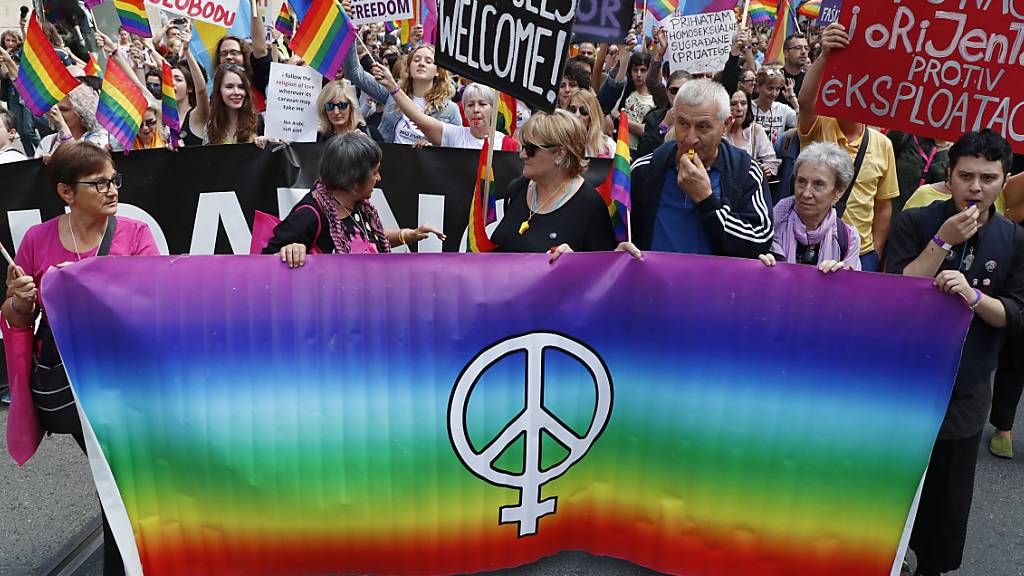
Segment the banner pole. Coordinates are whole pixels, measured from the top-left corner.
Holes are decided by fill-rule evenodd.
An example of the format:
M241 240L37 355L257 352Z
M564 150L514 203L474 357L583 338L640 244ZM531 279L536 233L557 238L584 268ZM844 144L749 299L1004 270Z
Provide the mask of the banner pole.
M489 131L487 139L488 145L488 152L484 176L484 185L482 193L482 206L485 210L489 203L490 186L491 180L493 159L495 147L494 142L494 138L496 131L496 125L499 113L501 97L501 92L492 88L497 96L495 105L493 107ZM475 207L479 209L482 207Z
M644 45L642 41L646 39L646 22L648 15L648 0L644 0L644 5L642 19L641 33L640 38L637 39L637 43L642 46Z
M356 35L357 40L364 50L370 57L374 65L380 63L375 59L373 55L369 50L362 39L362 35L358 30Z
M740 26L740 30L744 30L747 26L749 11L750 4L750 0L745 0L744 8L741 25Z

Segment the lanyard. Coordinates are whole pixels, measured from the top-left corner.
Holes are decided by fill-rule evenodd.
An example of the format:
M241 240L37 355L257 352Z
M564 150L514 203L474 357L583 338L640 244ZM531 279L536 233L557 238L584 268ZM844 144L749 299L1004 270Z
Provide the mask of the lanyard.
M934 144L930 154L925 154L916 135L914 135L913 138L919 154L925 161L925 165L922 171L922 175L918 186L923 186L926 182L926 177L938 149L937 145Z

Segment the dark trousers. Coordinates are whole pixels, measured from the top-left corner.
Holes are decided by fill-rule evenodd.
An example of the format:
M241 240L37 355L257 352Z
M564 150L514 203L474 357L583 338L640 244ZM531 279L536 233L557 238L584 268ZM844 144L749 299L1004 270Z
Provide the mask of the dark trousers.
M104 576L124 576L125 572L123 561L105 514L101 509L103 534L103 572ZM84 440L84 436L82 432L71 434L85 454L86 448Z
M881 264L879 254L873 250L860 256L860 260L862 268L862 271L869 272L876 272L880 271L880 266Z
M992 407L990 417L990 422L997 430L1008 431L1012 430L1016 415L1017 408L1024 390L1024 338L1017 336L1007 338L1000 355L999 362L994 381Z
M916 554L918 562L918 573L931 576L958 569L961 565L973 493L976 466L981 436L981 432L969 438L948 440L940 439L935 442L931 457L909 546Z

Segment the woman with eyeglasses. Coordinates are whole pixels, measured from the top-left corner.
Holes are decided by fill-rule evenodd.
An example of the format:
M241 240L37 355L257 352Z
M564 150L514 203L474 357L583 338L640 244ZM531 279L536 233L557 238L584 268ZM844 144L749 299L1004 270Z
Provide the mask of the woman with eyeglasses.
M747 94L753 96L756 86L757 73L749 69L743 69L737 87Z
M557 110L552 114L537 111L517 132L523 145L519 157L523 162L523 176L508 184L504 215L491 237L499 252L549 252L555 255L575 251L612 251L618 246L607 207L596 189L582 177L588 165L586 157L587 134L580 122L566 110Z
M473 149L482 149L484 140L490 133L494 109L498 104L498 96L496 91L481 84L471 83L464 88L461 101L464 113L471 126L451 125L429 116L402 90L387 67L380 64L375 64L372 71L375 78L381 85L388 89L392 99L404 115L414 123L422 132L425 138L431 145L454 148ZM512 151L519 151L518 141L499 132L495 132L495 150Z
M198 105L192 112L190 120L194 125L204 126L203 144L262 143L257 141L258 136L265 145L265 139L259 136L263 129L260 117L255 110L251 96L251 87L243 67L233 64L219 65L214 77L213 89L208 110Z
M757 96L754 108L754 121L765 130L773 144L777 141L780 136L788 130L796 127L798 111L786 104L777 101L779 95L787 86L787 81L781 68L774 66L765 66L756 75ZM788 91L792 92L791 86Z
M312 189L274 229L273 236L262 253L276 255L291 268L303 267L306 253L377 254L391 252L393 247L420 242L431 234L444 241L445 234L427 224L414 229L385 230L376 210L370 201L374 188L380 180L379 170L383 156L380 146L369 137L359 132L350 132L329 139L323 151L320 167L320 178L315 181Z
M735 147L745 151L757 162L764 175L770 179L777 173L780 162L776 155L773 145L762 127L754 121L750 96L741 89L735 91L730 100L731 112L733 122L724 139Z
M333 137L356 131L365 132L365 123L358 105L358 100L352 88L343 81L334 80L325 84L317 100L317 107L319 123L318 141L325 141Z
M150 102L143 115L143 119L140 125L139 131L133 143L132 150L164 148L166 144L163 132L163 127L160 116L162 103L158 102Z
M587 135L586 157L591 158L612 158L615 153L616 142L603 132L602 125L603 114L595 94L588 90L581 90L571 96L566 111L575 116L582 123Z
M50 330L38 289L45 274L53 267L92 258L100 253L122 256L160 255L153 237L146 223L116 215L121 179L107 150L85 141L65 143L54 151L47 168L50 181L69 212L29 228L7 273L8 296L0 309L11 327L31 330L39 319L39 327L35 332L33 350L35 365L30 384L31 398L13 397L13 403L33 402L42 428L50 433L71 435L85 453L86 447L74 399ZM104 574L123 573L120 555L104 516Z

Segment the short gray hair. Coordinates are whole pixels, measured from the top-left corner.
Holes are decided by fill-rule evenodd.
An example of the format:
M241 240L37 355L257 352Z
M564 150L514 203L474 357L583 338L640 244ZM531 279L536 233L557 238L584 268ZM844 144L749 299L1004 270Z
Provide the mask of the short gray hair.
M854 176L854 168L850 155L836 144L831 142L815 142L802 149L795 163L794 174L798 172L802 164L806 162L812 162L826 166L833 172L838 189L844 190L848 187Z
M462 100L466 101L471 98L478 97L484 97L492 107L497 106L498 97L496 92L491 88L478 83L471 83L464 88Z
M98 130L99 125L95 115L99 101L99 93L94 89L83 83L72 90L67 96L68 102L72 108L80 118L82 127L86 132Z
M382 162L382 150L376 142L361 132L351 132L330 138L324 149L320 167L320 176L328 188L351 191L355 185L365 182L372 176L374 169Z
M722 85L712 80L706 79L694 79L686 82L681 86L674 100L674 107L681 105L686 105L690 106L701 105L710 100L716 102L718 106L718 118L724 124L731 115L730 96Z

